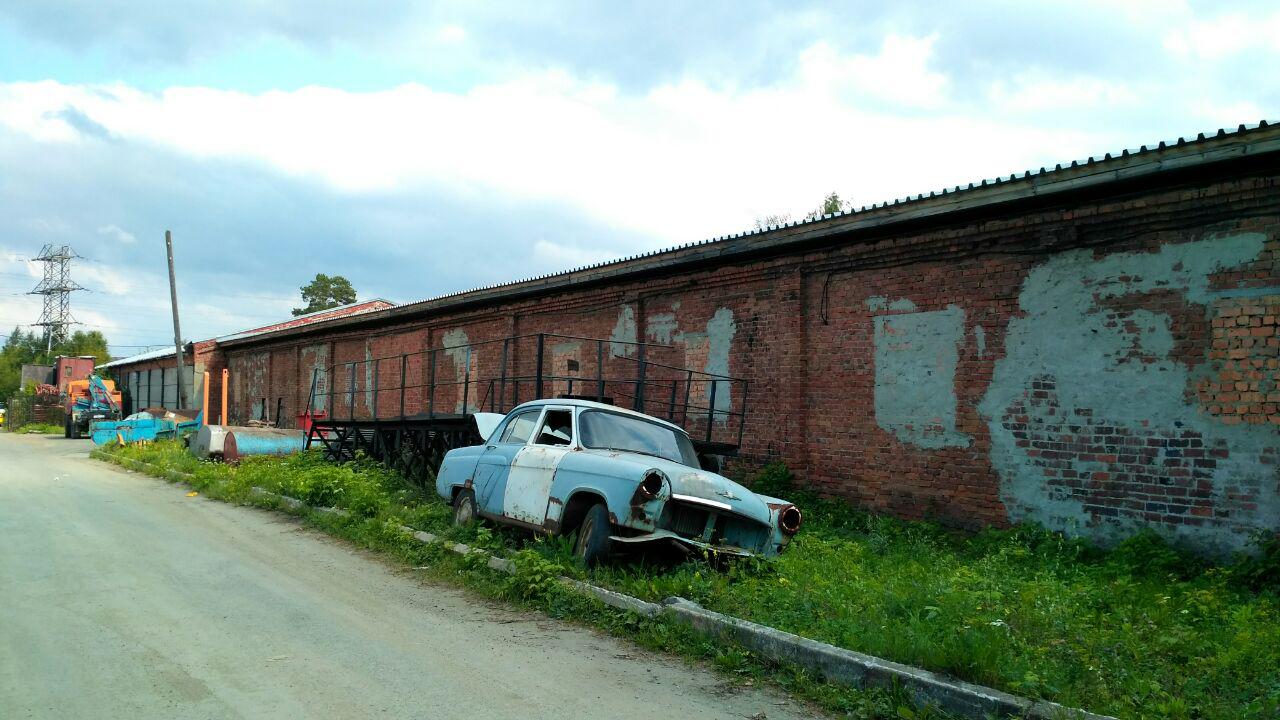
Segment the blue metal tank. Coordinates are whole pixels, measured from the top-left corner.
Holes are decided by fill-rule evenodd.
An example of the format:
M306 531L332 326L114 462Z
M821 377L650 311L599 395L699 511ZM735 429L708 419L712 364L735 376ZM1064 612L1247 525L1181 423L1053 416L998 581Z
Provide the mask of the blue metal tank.
M305 444L305 434L300 430L273 428L233 427L229 426L223 441L223 458L225 462L234 463L244 457L258 455L286 455L303 451Z

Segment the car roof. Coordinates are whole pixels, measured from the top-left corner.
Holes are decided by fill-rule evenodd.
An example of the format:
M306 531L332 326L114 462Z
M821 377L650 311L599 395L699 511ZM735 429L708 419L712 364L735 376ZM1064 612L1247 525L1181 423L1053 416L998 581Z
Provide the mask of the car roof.
M579 399L568 399L546 398L523 403L510 411L548 405L567 406L602 410L623 415L631 416L660 424L687 434L685 430L674 423L652 416L632 410L605 403Z

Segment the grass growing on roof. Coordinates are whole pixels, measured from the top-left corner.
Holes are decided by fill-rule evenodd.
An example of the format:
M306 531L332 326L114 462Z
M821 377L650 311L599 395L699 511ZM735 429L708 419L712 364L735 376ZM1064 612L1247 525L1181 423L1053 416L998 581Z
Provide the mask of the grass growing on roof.
M719 611L855 650L948 673L967 680L1124 718L1271 718L1280 716L1280 543L1271 540L1260 557L1215 567L1176 551L1152 534L1142 534L1108 552L1031 526L962 535L929 523L895 520L796 492L786 468L774 465L745 480L759 490L796 500L805 508L806 526L778 560L734 562L719 569L699 560L676 565L619 564L590 573L592 582L653 601L677 594ZM335 466L310 453L279 459L249 459L237 468L197 461L172 442L113 449L117 454L188 472L225 499L244 500L255 485L317 504L351 509L352 518L319 516L313 521L352 540L494 595L609 627L651 646L706 658L732 674L757 678L766 668L747 652L692 636L670 623L581 610L585 601L559 591L550 579L562 573L588 576L572 559L569 542L502 528L451 528L451 509L432 494L410 486L397 475L367 460ZM793 670L773 668L767 673L800 695L855 717L894 717L913 710L893 693L862 693L826 685ZM520 570L514 578L497 578L476 558L460 558L418 544L396 528L400 523L511 555Z

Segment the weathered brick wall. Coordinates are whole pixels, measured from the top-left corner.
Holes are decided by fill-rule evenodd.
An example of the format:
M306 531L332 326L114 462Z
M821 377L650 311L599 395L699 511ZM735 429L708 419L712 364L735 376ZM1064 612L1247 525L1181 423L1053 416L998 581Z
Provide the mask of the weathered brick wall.
M110 368L107 373L115 382L118 389L124 394L127 407L133 412L138 412L145 406L159 407L161 395L154 391L162 387L164 403L167 408L177 405L176 392L172 381L176 376L176 362L173 355L162 358L138 362ZM216 417L221 386L221 368L225 366L221 352L213 342L205 341L194 344L194 352L185 354L184 361L191 380L188 389L187 405L191 408L199 408L203 398L203 372L210 371L210 404ZM139 373L138 384L131 386L130 377L134 372ZM146 386L148 377L157 381L149 393ZM167 378L162 378L162 373L168 373Z
M372 408L372 366L366 360L436 348L436 379L453 381L430 398L406 391L408 412L482 405L503 346L483 341L520 334L551 333L609 340L601 351L590 341L552 340L544 357L556 379L546 392L568 392L568 377L590 382L602 357L607 369L634 361L635 341L652 343L647 360L748 379L749 389L717 387L716 411L749 408L741 462L786 461L809 486L869 508L966 527L1027 521L1109 542L1146 526L1209 552L1240 548L1253 530L1280 526L1280 484L1275 465L1280 446L1280 345L1275 318L1280 314L1280 192L1275 175L1232 179L965 222L767 259L648 277L460 312L442 312L391 328L263 342L227 352L234 372L252 372L256 352L296 358L273 385L294 409L305 405L315 358L332 358L337 415L347 412L348 373L340 363L355 362L356 412ZM508 348L516 374L532 374L533 352L526 344ZM379 364L378 377L387 388L399 384L397 360ZM426 383L428 356L417 356L405 375ZM398 414L399 393L378 396L379 414ZM655 389L646 407L661 416L665 397ZM710 386L691 391L691 399L707 405Z

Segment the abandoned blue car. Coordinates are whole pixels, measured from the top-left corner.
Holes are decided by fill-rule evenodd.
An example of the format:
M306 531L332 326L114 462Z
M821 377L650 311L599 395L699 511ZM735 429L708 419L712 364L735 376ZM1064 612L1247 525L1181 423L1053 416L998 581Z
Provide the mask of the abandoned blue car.
M536 400L517 407L505 416L476 416L485 444L451 450L444 458L437 477L437 492L453 504L455 523L466 524L478 517L551 534L577 535L576 552L591 567L623 544L664 543L690 552L709 551L719 554L772 556L782 551L801 526L801 511L789 502L757 494L723 476L700 469L691 438L676 425L636 412L585 400Z

